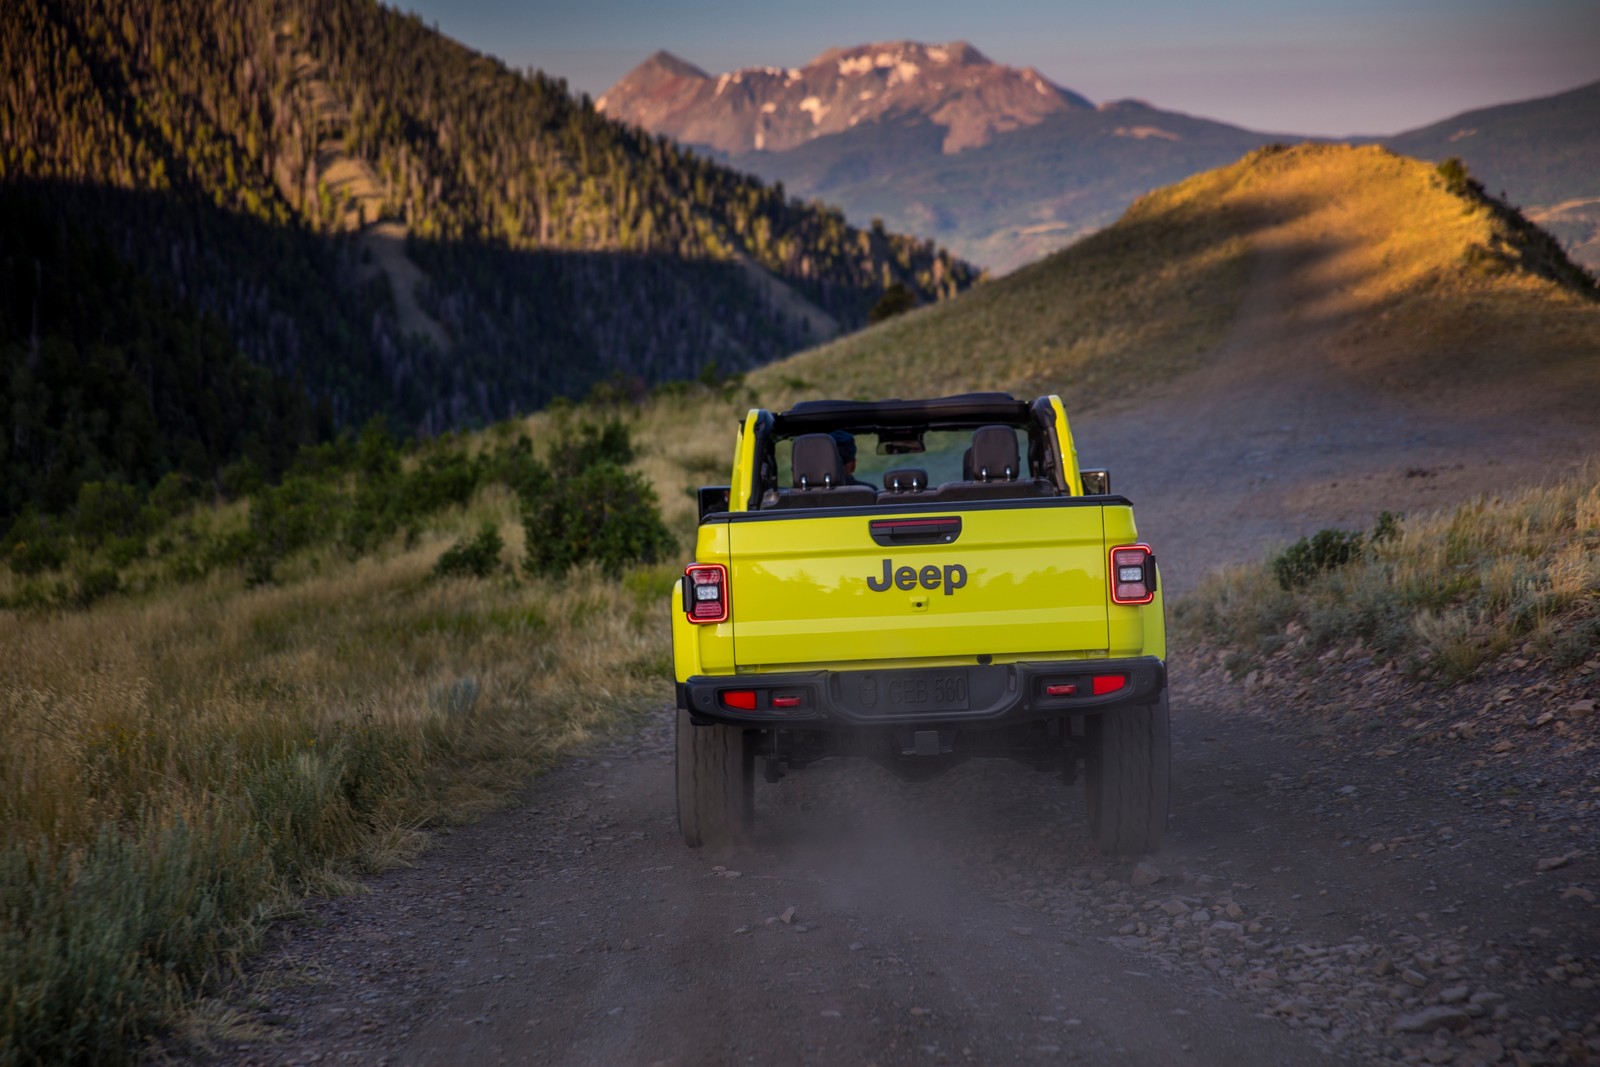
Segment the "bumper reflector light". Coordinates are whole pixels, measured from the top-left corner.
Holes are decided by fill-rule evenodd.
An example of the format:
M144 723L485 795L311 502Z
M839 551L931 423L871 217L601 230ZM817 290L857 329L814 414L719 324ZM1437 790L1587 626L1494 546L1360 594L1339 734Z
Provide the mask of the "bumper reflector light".
M1092 694L1098 696L1115 692L1125 687L1127 683L1127 676L1122 674L1112 674L1110 675L1097 675L1092 678Z
M726 690L721 692L721 699L724 705L730 708L748 711L756 710L756 693L752 690Z

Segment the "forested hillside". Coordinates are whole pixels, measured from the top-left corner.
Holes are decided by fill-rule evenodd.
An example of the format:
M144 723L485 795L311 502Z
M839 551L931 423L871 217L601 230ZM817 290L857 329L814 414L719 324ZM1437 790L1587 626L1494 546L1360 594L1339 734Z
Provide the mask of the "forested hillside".
M620 375L641 383L755 366L818 340L816 322L857 326L891 283L908 285L924 302L950 296L971 281L971 269L926 242L848 227L838 212L810 206L651 136L607 120L555 78L510 70L371 0L247 0L243 3L112 0L17 0L0 27L0 181L5 213L0 259L9 287L0 329L8 490L50 472L56 501L78 482L106 477L145 483L174 467L202 476L244 453L240 418L288 390L345 426L384 412L406 431L488 422ZM149 463L129 465L107 426L137 423L113 402L107 359L82 360L74 388L36 370L55 342L124 363L129 382L169 381L205 336L205 363L231 367L239 354L272 375L237 377L238 405L207 405L181 389L147 405L155 427L125 434L209 441L202 449L157 446ZM153 323L139 348L116 313L80 323L54 286L74 285L73 302L98 306L101 286L136 278L149 296L104 299ZM19 449L20 372L27 372L28 405L71 433ZM379 219L398 227L404 243L388 249L373 238ZM792 302L751 281L757 267L791 289Z

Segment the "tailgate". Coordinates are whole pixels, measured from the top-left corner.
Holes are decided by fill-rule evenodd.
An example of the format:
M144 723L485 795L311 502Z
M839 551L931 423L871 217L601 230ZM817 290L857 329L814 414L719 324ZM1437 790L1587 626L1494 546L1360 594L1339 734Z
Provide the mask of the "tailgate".
M730 584L735 662L743 669L987 655L1008 656L1105 650L1108 642L1106 560L1101 507L1077 506L931 511L917 515L797 517L729 524Z

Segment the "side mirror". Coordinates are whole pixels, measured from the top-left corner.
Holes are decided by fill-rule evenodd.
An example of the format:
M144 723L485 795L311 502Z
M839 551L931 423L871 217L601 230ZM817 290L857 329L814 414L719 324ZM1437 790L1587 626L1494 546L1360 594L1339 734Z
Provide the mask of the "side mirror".
M1083 470L1080 473L1085 495L1109 495L1111 491L1109 472L1103 469Z
M709 514L726 512L729 508L731 487L727 486L705 486L697 489L698 519L703 522Z

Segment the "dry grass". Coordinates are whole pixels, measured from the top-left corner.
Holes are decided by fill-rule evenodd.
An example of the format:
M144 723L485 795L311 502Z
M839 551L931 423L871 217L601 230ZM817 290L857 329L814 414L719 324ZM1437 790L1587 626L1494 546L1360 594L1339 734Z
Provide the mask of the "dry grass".
M344 889L350 874L404 861L420 844L419 828L439 819L459 819L500 801L557 752L616 724L619 711L669 699L670 671L664 592L677 568L639 571L620 584L581 571L560 583L429 581L429 570L446 543L486 514L499 516L508 544L521 544L507 497L488 496L414 548L352 563L300 557L285 569L283 586L245 591L236 575L136 598L116 597L88 613L0 614L0 833L6 844L0 859L0 1021L0 1062L119 1061L130 1039L162 1021L184 992L250 938L251 919L308 889Z
M1483 664L1511 650L1548 659L1556 669L1573 668L1600 653L1600 472L1587 477L1505 499L1477 499L1455 508L1401 519L1396 535L1368 542L1358 559L1291 591L1280 588L1269 563L1216 572L1176 608L1176 631L1191 640L1227 644L1238 652L1240 666L1288 646L1308 660L1333 647L1362 646L1422 677L1449 683L1468 677Z

